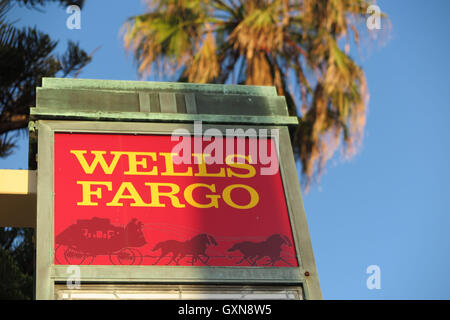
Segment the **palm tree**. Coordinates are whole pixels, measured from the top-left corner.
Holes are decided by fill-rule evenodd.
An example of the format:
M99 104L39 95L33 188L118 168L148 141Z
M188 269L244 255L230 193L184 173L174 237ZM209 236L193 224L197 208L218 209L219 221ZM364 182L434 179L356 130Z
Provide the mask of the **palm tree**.
M148 0L148 13L130 18L126 23L124 39L126 48L132 51L140 73L145 77L152 74L170 71L180 81L203 83L234 83L252 85L274 85L280 94L286 97L290 114L299 117L300 124L291 135L293 147L302 165L303 182L307 186L319 177L327 162L341 145L344 155L352 156L360 144L365 124L368 95L364 72L349 55L349 46L352 40L358 45L361 30L357 28L365 17L369 4L366 0L227 0Z

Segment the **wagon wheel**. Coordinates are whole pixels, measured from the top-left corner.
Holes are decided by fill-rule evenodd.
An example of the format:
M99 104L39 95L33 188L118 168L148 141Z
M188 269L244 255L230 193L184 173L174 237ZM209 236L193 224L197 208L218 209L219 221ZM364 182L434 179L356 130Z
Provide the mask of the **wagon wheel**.
M64 253L63 250L62 245L59 244L56 248L54 252L54 256L55 264L63 264L65 263L60 261L62 260L58 259L64 257Z
M141 252L138 249L134 248L130 248L133 252L136 259L134 262L134 265L141 265L143 260L143 256Z
M90 255L88 255L72 247L67 247L67 248L64 252L64 257L67 263L71 265L75 265L90 264L92 263L95 257L96 256Z
M132 248L122 248L117 254L117 259L120 265L133 265L136 260L136 255Z

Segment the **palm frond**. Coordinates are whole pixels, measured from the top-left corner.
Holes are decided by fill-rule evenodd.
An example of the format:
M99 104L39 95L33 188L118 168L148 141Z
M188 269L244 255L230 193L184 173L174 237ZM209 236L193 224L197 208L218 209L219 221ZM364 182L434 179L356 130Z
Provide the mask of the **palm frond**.
M10 137L8 137L8 134L3 134L5 135L0 136L0 158L2 158L10 156L12 154L13 150L16 146L14 139Z
M363 23L370 0L305 0L301 1L285 0L197 0L193 1L179 0L148 0L148 13L128 19L124 40L126 47L133 53L140 75L149 76L153 67L162 65L175 74L181 74L182 81L222 83L239 83L276 86L279 94L286 96L290 115L299 117L300 124L292 133L292 145L302 165L303 180L305 187L319 179L327 163L340 147L345 157L351 157L361 144L365 127L368 93L364 72L349 55L350 43L359 44L363 33L358 28L358 20ZM345 40L344 48L340 47L341 40Z

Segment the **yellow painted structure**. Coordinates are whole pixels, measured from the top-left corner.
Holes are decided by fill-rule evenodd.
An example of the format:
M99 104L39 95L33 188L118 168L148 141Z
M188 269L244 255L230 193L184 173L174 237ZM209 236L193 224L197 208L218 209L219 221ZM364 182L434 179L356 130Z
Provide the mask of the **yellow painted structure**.
M35 227L36 221L36 201L37 179L37 172L33 170L12 170L0 169L0 227Z

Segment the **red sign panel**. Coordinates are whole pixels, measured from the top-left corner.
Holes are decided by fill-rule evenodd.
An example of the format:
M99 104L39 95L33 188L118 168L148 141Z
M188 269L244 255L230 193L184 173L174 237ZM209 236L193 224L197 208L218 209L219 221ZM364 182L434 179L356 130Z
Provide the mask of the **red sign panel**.
M298 266L287 208L279 169L271 173L269 169L278 167L274 141L270 139L216 137L209 141L201 137L181 137L177 140L167 135L137 135L66 133L55 133L55 182L54 198L55 264L130 265L265 266ZM268 149L266 158L261 151Z

